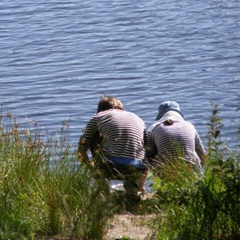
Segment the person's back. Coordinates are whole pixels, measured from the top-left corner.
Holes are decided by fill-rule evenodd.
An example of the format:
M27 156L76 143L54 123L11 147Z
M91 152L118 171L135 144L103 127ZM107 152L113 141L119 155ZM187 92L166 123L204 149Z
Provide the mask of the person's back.
M165 160L183 158L191 163L196 164L200 167L200 159L197 153L201 154L202 147L201 146L198 135L194 127L190 122L184 121L177 121L171 124L165 123L160 123L155 126L152 130L152 137L154 139L157 149L158 160L164 162Z
M159 112L155 123L150 126L148 133L148 138L147 157L154 165L168 161L180 159L184 159L200 168L203 163L205 155L205 151L200 138L194 126L189 122L184 120L183 114L180 111L180 107L178 103L171 101L166 101L161 103L159 107Z
M95 116L93 118L91 122L93 130L97 128L103 140L100 143L100 147L102 151L105 156L116 156L142 160L144 157L144 132L145 126L143 121L138 116L133 113L127 111L116 109L111 109L99 113Z

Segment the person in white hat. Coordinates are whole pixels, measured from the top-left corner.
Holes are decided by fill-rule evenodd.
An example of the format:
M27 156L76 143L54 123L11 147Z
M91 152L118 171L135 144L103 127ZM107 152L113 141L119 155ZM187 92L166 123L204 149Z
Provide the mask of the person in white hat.
M165 101L160 104L158 110L158 114L154 123L149 127L148 132L148 143L146 149L146 157L151 164L156 166L156 165L170 161L179 159L183 159L192 164L201 170L204 164L204 160L206 156L206 153L201 140L193 124L185 120L183 115L180 109L180 105L174 101Z

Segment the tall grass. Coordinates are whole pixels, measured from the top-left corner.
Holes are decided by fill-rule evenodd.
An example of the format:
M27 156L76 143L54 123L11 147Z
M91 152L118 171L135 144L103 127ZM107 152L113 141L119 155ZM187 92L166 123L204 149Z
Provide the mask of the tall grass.
M164 240L167 239L171 240L173 239L184 240L188 239L195 240L202 239L211 240L230 239L228 240L240 239L240 156L238 150L231 152L224 142L220 139L222 126L221 119L218 115L218 106L212 103L212 114L210 117L209 130L207 136L208 141L207 150L208 154L203 174L192 170L184 160L182 161L167 164L155 175L154 186L157 192L157 199L155 203L161 214L161 218L155 223L158 230L158 239Z
M0 203L0 239L42 239L46 236L57 235L65 236L69 239L76 237L80 239L102 239L106 229L107 224L107 220L113 213L113 209L109 200L109 196L102 191L102 185L92 180L90 170L85 166L80 166L75 155L74 146L70 146L67 140L68 128L67 124L63 124L60 134L46 137L46 133L41 133L38 129L37 123L28 124L22 128L18 125L14 116L8 112L4 117L3 113L0 117L0 190L1 194Z
M69 127L67 123L63 123L59 134L49 136L47 131L39 129L37 122L29 123L24 126L18 124L16 118L9 112L0 116L0 190L1 194L0 201L0 239L26 239L39 240L54 236L66 237L66 239L97 240L103 239L108 226L109 220L117 210L106 182L93 180L91 170L86 165L79 165L75 152L76 146L71 145L68 141ZM220 138L222 125L217 106L212 104L212 113L209 119L207 139L207 158L203 173L194 170L184 159L166 164L154 170L152 177L154 184L155 196L147 202L142 203L141 214L148 213L154 213L158 216L152 223L157 231L159 240L184 240L188 239L195 240L200 240L240 239L240 155L238 149L232 152Z

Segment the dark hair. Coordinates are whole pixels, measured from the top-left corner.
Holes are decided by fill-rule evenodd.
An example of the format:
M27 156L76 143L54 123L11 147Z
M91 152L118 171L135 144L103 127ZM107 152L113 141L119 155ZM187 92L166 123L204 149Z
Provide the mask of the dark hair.
M117 109L124 110L124 109L123 105L121 101L115 97L109 96L105 96L101 97L101 98L98 104L97 114L98 112L99 114L99 112L111 109Z

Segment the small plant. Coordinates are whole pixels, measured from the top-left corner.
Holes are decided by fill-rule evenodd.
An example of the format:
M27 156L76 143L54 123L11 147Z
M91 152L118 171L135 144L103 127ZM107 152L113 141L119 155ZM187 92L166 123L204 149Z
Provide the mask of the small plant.
M123 237L118 237L114 239L116 240L133 240L133 238L128 236L121 236Z

